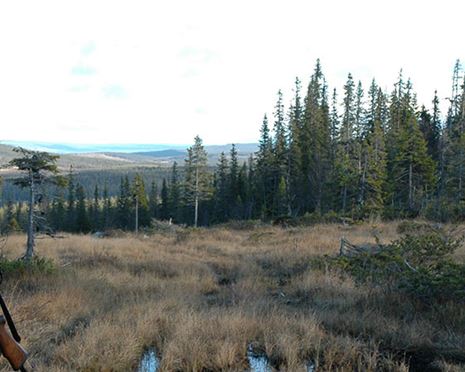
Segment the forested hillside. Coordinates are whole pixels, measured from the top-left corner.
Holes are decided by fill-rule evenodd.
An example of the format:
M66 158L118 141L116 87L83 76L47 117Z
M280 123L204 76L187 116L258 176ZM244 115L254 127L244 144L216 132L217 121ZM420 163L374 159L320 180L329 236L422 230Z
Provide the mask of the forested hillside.
M374 79L369 87L364 87L350 74L340 92L327 85L322 66L318 60L305 91L299 79L295 80L291 107L285 107L282 92L278 92L272 117L264 116L260 131L259 148L247 161L241 161L234 145L227 154L221 153L215 168L208 165L208 155L199 136L188 150L183 164L174 163L170 170L157 171L151 178L145 169L135 169L119 177L106 173L71 176L68 188L48 197L44 207L54 230L88 231L116 227L124 229L134 228L135 201L137 201L140 226L148 226L152 218L171 220L177 223L209 225L232 220L294 218L320 219L342 216L359 219L377 216L389 219L421 216L436 220L463 220L465 216L465 84L462 66L458 60L452 74L452 91L450 97L438 97L435 91L431 93L431 102L418 104L413 83L400 72L390 92L385 92ZM21 211L11 203L4 215L4 225L21 224ZM447 112L440 112L440 101L445 98L449 101Z

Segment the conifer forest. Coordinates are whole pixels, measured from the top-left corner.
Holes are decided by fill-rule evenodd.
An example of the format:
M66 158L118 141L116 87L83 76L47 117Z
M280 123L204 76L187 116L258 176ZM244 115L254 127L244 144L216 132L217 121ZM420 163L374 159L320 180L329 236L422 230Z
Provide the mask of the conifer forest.
M440 97L433 91L429 102L417 102L414 83L400 72L390 91L383 90L374 79L366 88L349 73L345 85L337 89L327 85L323 66L317 61L306 88L297 77L293 87L293 97L285 97L278 91L271 115L264 115L259 135L258 150L244 162L239 160L236 147L232 145L229 153L221 153L215 167L207 164L207 154L199 136L189 148L183 165L174 162L164 178L150 180L140 175L121 177L118 194L110 195L107 184L97 179L94 184L81 185L72 170L65 175L67 185L49 187L40 199L40 207L48 229L55 231L87 232L113 229L134 230L136 213L139 228L149 227L153 219L188 225L208 226L233 220L296 221L326 221L339 218L358 220L379 217L386 219L421 217L437 221L461 221L465 219L465 80L461 64L458 60L452 72L451 97ZM3 201L3 230L25 229L27 208L20 203Z

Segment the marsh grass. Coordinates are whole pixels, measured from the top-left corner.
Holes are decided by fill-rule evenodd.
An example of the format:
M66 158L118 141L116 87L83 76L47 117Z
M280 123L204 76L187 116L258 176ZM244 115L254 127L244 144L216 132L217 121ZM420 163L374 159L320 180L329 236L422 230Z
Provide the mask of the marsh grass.
M31 356L30 362L37 371L124 371L136 369L143 351L153 346L160 355L160 371L243 371L248 367L247 352L250 344L258 354L266 354L273 368L286 371L304 371L307 361L313 361L318 370L387 370L406 371L415 353L429 351L427 363L434 363L445 370L455 370L465 347L465 310L452 304L445 304L439 309L423 309L399 296L389 296L373 289L357 286L348 276L314 264L320 256L337 254L341 235L355 243L374 241L375 234L385 243L397 238L396 223L357 226L321 225L303 228L258 227L250 229L213 228L155 234L145 238L122 234L118 237L95 239L89 236L70 236L66 239L38 241L37 253L55 263L54 274L6 275L2 290ZM21 256L25 236L12 236L3 254L9 259ZM456 256L465 257L461 249ZM3 370L9 370L2 359Z

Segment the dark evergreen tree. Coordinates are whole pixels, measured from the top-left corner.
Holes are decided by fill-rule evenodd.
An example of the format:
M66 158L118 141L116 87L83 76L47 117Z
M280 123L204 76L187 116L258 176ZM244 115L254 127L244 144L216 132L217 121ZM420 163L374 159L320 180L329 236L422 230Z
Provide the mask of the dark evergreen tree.
M76 218L75 231L81 233L88 233L91 227L90 222L88 216L86 202L86 196L85 191L82 185L77 184L76 189Z
M145 188L145 182L140 174L136 174L132 182L131 187L131 193L133 198L134 212L135 223L135 227L136 233L140 227L146 227L150 225L150 221L149 202Z
M157 186L155 181L152 181L149 196L149 212L150 218L158 218L159 216L159 208L158 193Z
M316 66L308 87L307 95L305 99L305 110L301 141L302 165L302 173L305 181L304 186L304 194L306 197L304 203L306 211L314 211L317 213L322 213L325 193L325 187L329 180L331 151L330 147L331 143L331 132L329 116L329 107L327 97L327 88L326 84L319 60L317 60Z
M289 111L289 123L287 131L288 138L287 139L288 144L287 159L287 190L288 194L287 199L289 203L289 214L295 216L301 212L304 195L303 189L304 187L304 180L301 173L302 167L301 161L302 159L302 150L300 142L303 118L303 109L300 92L301 88L301 81L296 77L294 89L294 98Z
M163 220L168 220L170 217L170 206L169 193L165 177L162 182L161 195L161 197L160 218Z
M65 229L68 231L75 231L76 229L75 196L75 192L76 192L75 188L74 175L72 165L69 171L67 180L68 184L67 206L66 215L66 224Z
M105 181L103 192L103 208L102 213L103 217L102 218L103 228L106 230L110 228L113 224L112 213L112 207L110 198L108 194L108 187L106 182Z
M238 218L238 184L239 166L238 161L238 153L236 148L234 144L231 145L230 155L229 168L226 186L227 188L227 200L229 208L229 216L234 219Z
M267 116L265 114L260 131L260 135L259 148L256 154L257 161L256 162L256 200L257 216L263 219L267 219L271 217L272 213L273 195L272 190L270 187L273 182L273 147L269 129Z
M181 188L177 166L177 162L174 161L171 172L171 176L170 180L168 196L168 204L170 213L170 217L176 222L180 222L181 216Z
M129 180L128 176L123 177L125 178L121 178L120 187L120 194L117 199L117 226L122 229L126 230L132 228L133 224L132 212L133 199L131 193Z
M229 212L230 208L229 201L230 196L229 193L230 192L229 185L229 166L227 158L223 151L220 155L218 163L216 170L215 183L215 220L218 222L222 222L226 221L229 217Z

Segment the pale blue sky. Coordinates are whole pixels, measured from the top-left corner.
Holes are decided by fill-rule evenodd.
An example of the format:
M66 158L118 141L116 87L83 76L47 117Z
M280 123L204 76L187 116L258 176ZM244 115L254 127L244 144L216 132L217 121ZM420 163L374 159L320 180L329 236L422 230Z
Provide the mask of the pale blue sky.
M316 58L320 58L330 86L340 90L349 72L362 81L366 89L373 76L389 92L400 68L411 77L421 103L429 105L436 88L444 102L450 92L452 67L457 57L465 61L463 21L465 3L460 0L422 1L391 1L357 0L304 1L244 0L107 1L25 0L0 2L0 107L1 139L75 143L190 143L197 133L207 144L256 141L263 113L272 111L278 89L282 88L289 103L294 78L299 75L306 84Z

